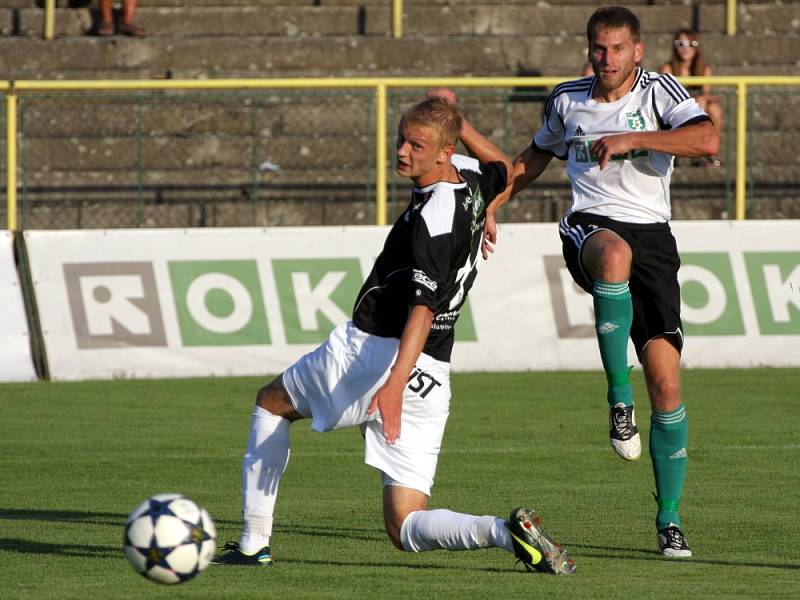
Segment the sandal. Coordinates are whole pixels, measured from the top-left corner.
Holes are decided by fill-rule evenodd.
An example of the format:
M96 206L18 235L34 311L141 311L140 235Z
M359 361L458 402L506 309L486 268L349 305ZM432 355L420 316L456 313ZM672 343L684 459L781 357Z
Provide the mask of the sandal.
M118 32L123 35L135 37L146 37L146 30L143 28L138 26L134 23L130 23L130 24L122 22L120 23L118 28Z
M102 37L106 37L114 35L114 25L112 21L100 21L97 31L97 35Z
M692 165L697 167L714 168L719 168L721 165L721 161L715 156L704 156L692 160Z

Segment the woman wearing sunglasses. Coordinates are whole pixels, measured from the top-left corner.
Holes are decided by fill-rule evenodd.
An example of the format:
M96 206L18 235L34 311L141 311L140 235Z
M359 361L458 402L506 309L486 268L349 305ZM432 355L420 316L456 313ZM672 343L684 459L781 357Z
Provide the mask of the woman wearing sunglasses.
M680 29L674 36L670 61L666 62L660 67L659 72L672 74L676 76L712 76L712 69L705 61L703 57L702 46L697 33L689 29ZM694 96L698 104L709 116L720 133L722 133L723 111L720 97L711 94L709 85L705 84L701 86L686 86L687 90ZM698 164L711 167L717 167L721 165L717 157L712 156L694 161Z

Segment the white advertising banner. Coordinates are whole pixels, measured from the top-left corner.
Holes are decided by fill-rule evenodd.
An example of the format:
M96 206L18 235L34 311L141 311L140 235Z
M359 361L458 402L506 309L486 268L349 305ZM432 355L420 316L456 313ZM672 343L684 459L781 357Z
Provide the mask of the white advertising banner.
M27 381L37 379L32 360L28 325L20 283L15 264L13 250L13 237L10 231L1 231L0 236L0 304L2 308L0 316L0 381Z
M32 231L25 234L51 376L56 379L276 374L322 341L333 326L349 318L353 300L383 243L387 227L306 227L302 228L81 231ZM800 225L799 221L753 222L673 222L683 263L681 274L684 325L687 336L683 365L690 367L762 366L799 366L800 360ZM460 371L600 369L600 361L594 337L591 297L575 287L563 265L556 223L502 225L496 254L483 266L458 325L453 367Z
M800 366L800 221L680 221L670 223L678 243L682 266L679 272L685 340L682 364L687 367L707 367ZM556 224L501 225L497 250L490 262L485 264L476 282L476 294L472 295L478 344L459 344L453 360L454 367L463 370L559 370L602 369L595 337L592 298L574 284L564 264ZM629 364L638 364L633 347L629 344Z

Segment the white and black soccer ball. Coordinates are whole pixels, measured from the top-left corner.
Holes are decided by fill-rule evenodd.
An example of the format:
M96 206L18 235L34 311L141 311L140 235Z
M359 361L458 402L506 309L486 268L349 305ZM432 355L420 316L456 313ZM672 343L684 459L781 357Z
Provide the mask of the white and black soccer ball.
M124 527L124 553L134 569L148 579L164 584L177 584L190 580L209 565L216 549L216 528L207 511L191 499L179 494L171 493L152 496L143 502L129 515Z

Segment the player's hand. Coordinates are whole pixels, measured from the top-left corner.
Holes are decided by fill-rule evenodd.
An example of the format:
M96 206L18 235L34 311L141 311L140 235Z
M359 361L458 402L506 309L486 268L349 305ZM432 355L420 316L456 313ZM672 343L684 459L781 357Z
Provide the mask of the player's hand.
M400 435L404 383L398 384L393 381L391 376L378 390L373 396L370 404L367 410L367 414L372 415L377 410L379 411L383 426L383 433L386 440L387 444L391 445L396 442Z
M592 143L592 153L597 157L600 170L604 169L610 161L614 155L626 154L633 149L632 140L630 134L619 134L615 135L611 135L600 138Z
M426 97L430 98L437 97L443 99L451 104L455 105L457 101L455 93L451 90L447 88L437 88L427 92Z
M482 255L484 260L488 260L490 254L494 253L497 239L497 226L496 221L492 213L487 212L484 231L484 237L482 245Z

